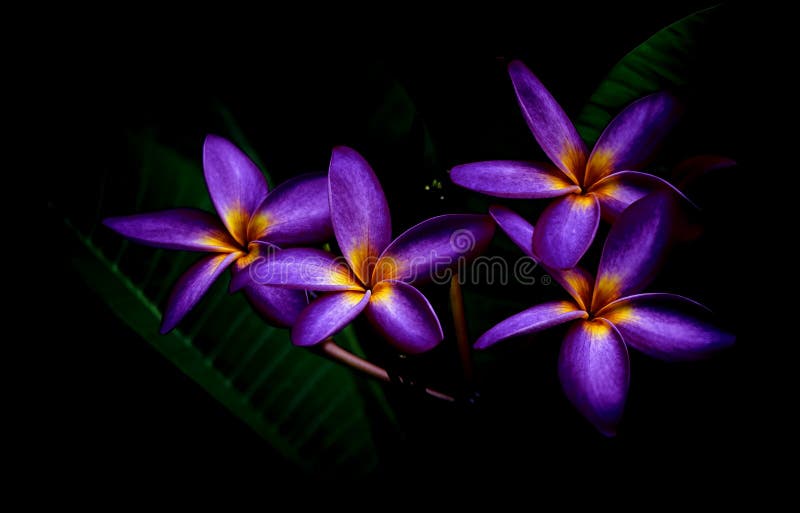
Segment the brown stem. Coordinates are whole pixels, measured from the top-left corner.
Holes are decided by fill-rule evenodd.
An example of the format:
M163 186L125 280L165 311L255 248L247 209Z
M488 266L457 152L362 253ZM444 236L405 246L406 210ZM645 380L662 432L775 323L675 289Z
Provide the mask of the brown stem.
M373 378L386 382L390 382L390 376L386 370L370 362L359 357L336 344L333 339L328 339L322 342L321 347L322 352L337 362L342 363L367 375Z
M391 381L389 374L385 369L374 364L354 354L339 346L331 339L327 339L321 343L319 347L322 353L331 359L361 372L373 378L387 383ZM426 387L424 390L427 394L438 399L452 402L456 399L449 395L431 388Z
M465 380L467 383L471 383L474 376L471 351L468 338L465 311L462 291L460 286L458 274L454 273L451 280L450 293L450 299L451 307L455 329L456 338Z

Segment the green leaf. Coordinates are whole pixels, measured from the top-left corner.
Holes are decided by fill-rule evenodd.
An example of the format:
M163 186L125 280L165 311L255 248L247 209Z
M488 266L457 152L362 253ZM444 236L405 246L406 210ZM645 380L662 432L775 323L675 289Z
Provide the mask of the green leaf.
M381 102L377 107L369 122L369 131L371 136L382 141L393 143L408 136L411 131L417 113L413 101L403 86L395 81L388 81Z
M421 157L422 161L427 168L434 168L437 164L437 154L429 128L417 108L411 96L405 87L390 75L388 71L382 65L376 64L372 71L373 81L380 92L378 104L375 108L368 122L369 137L380 144L396 146L411 143L410 150ZM406 147L405 152L410 148Z
M289 462L304 470L317 472L332 470L361 474L371 471L377 465L378 457L362 391L367 390L370 395L366 400L379 404L387 416L393 415L380 387L367 386L348 369L291 344L287 330L270 327L252 309L241 294L229 296L225 279L219 281L177 330L165 335L158 334L161 316L158 305L165 301L175 281L198 256L187 253L161 251L122 242L101 228L82 231L65 219L69 232L74 236L73 265L88 285L104 300L115 315L262 437ZM211 207L199 166L154 141L151 136L133 139L132 152L142 161L135 211L182 205ZM122 196L125 179L111 177L106 201ZM360 351L353 333L342 339L343 346L355 352Z
M675 90L686 86L690 78L690 73L698 52L699 36L718 11L718 7L712 7L697 12L673 23L655 34L630 52L617 63L590 98L577 120L576 126L582 138L591 146L611 120L624 106L645 95L662 90Z

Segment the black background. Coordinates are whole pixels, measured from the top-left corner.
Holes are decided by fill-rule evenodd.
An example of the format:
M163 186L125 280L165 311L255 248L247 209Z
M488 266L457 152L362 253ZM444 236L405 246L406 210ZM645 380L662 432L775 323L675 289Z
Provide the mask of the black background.
M187 156L199 156L204 134L223 130L208 108L216 100L229 107L277 180L305 171L325 169L332 145L347 144L362 152L378 172L391 206L395 231L435 214L464 209L475 197L448 184L441 171L457 163L496 158L536 158L542 156L520 116L504 67L509 58L523 58L570 114L575 115L613 63L658 29L704 5L700 3L665 7L511 10L454 13L453 18L435 19L416 11L360 22L339 12L318 25L274 15L262 21L246 12L228 12L197 26L157 12L137 13L134 30L108 26L68 51L56 73L70 84L70 107L57 128L80 139L63 150L71 174L53 173L49 210L57 220L96 199L104 172L123 172L127 136L146 127ZM391 391L407 436L389 445L381 475L411 480L455 475L477 480L509 474L523 478L543 472L557 479L631 479L666 474L675 486L701 486L706 475L738 475L742 448L760 443L747 424L753 402L745 366L751 348L747 339L710 361L668 365L632 352L632 383L625 417L617 439L602 438L572 408L561 393L555 373L560 329L547 334L498 346L491 355L480 355L482 399L476 407L452 407L395 390ZM56 393L60 411L56 442L66 465L75 458L87 464L94 478L112 480L118 473L142 466L155 476L187 475L201 483L231 476L295 476L256 435L117 320L69 270L52 297L60 318L54 324L67 342L55 354L73 362ZM743 14L730 7L718 38L708 45L703 67L696 70L691 91L683 91L689 110L660 161L664 168L696 153L718 153L740 160L740 168L710 177L695 190L706 229L701 239L678 248L667 268L650 290L674 292L699 300L717 312L723 325L735 330L742 280L737 233L740 212L734 182L747 166L735 104L742 96L736 70L740 49L731 35ZM368 75L377 63L406 87L432 132L439 151L440 169L426 170L415 152L393 154L370 141L362 110L371 104ZM444 383L458 375L450 352L442 350L420 365L423 376L436 363L445 363ZM444 180L443 199L422 189L434 177ZM513 289L514 295L531 295L531 303L554 292ZM442 302L441 292L431 291L434 302ZM494 323L513 312L483 322Z

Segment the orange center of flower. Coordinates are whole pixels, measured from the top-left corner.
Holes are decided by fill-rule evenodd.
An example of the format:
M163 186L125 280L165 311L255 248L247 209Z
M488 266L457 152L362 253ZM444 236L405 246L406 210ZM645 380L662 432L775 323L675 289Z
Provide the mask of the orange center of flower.
M236 267L240 270L250 265L260 258L265 257L270 247L256 242L249 242L246 248L243 249L242 254L236 261Z

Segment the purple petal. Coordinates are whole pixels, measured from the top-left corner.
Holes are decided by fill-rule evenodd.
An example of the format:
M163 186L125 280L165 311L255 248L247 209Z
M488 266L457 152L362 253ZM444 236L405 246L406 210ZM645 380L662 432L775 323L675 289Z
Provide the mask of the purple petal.
M509 209L501 206L491 206L489 212L499 226L525 254L535 260L539 260L532 248L534 227L523 218ZM547 271L575 300L582 309L586 309L590 303L593 284L594 280L590 273L579 267L560 270L543 266Z
M543 150L556 166L569 176L574 183L579 183L582 177L587 154L585 145L571 122L561 107L534 74L521 61L512 61L509 65L509 73L520 105L527 123L535 138Z
M589 158L584 182L587 186L616 171L628 169L639 169L647 163L664 138L674 125L680 112L680 107L676 99L668 93L656 93L640 99L632 103L613 119L600 136Z
M720 169L730 168L737 165L736 161L726 157L714 155L700 155L684 160L675 167L672 174L672 181L676 184L678 189L685 190L698 179L707 173Z
M637 200L655 191L671 191L691 204L690 200L667 181L653 175L632 171L622 171L607 176L592 186L589 192L596 195L600 203L603 217L613 223L617 219L624 209Z
M203 152L203 164L205 177L210 196L219 216L234 238L243 246L247 241L247 228L251 215L268 194L268 184L263 174L247 155L228 140L214 135L207 135Z
M569 301L556 301L538 305L510 317L499 323L480 336L474 345L475 349L484 349L496 343L509 338L537 332L553 326L577 319L587 318L588 314Z
M601 308L617 298L639 292L650 282L660 267L670 240L674 215L674 206L671 194L665 193L654 193L637 201L624 211L617 222L612 226L604 246L599 265L592 302L592 311L596 312Z
M528 256L538 261L538 258L533 251L533 242L534 226L522 217L506 207L494 205L489 208L489 213L503 232Z
M407 230L391 243L380 257L374 269L371 283L377 283L383 280L401 280L409 283L429 280L442 275L447 270L482 253L488 245L494 233L494 224L489 216L469 214L448 214L428 219Z
M243 285L243 280L252 280L255 284L278 286L296 289L323 291L363 290L362 286L358 283L346 263L342 259L324 251L310 248L287 248L253 262L248 268L248 277L235 276L230 290L235 290Z
M326 174L306 174L294 178L280 185L268 195L251 217L248 229L248 240L264 239L279 245L299 245L321 243L332 236L328 191L328 182Z
M174 209L121 217L115 217L104 219L103 224L124 236L139 243L167 249L216 252L230 252L239 250L235 241L230 237L225 228L214 216L203 211L192 209Z
M295 322L299 315L308 304L308 297L306 291L287 289L279 287L259 285L244 286L243 291L253 308L269 322L280 327L291 327Z
M602 433L607 436L613 436L616 432L616 427L623 413L629 382L629 357L621 336L614 327L602 320L576 322L568 332L562 345L559 357L559 376L565 393L572 404Z
M370 301L371 291L345 291L324 295L314 301L302 311L296 320L291 332L291 339L294 344L300 346L307 346L314 345L332 336L357 317Z
M202 258L181 276L173 289L165 310L160 331L163 334L172 330L197 303L220 274L232 263L241 256L241 253L232 253L228 254L210 255Z
M651 356L666 360L690 360L704 357L711 353L734 343L735 339L734 335L721 330L712 323L710 311L702 305L691 300L677 295L660 293L652 293L632 296L621 299L606 307L599 315L613 323L622 335L627 344Z
M574 267L591 245L598 227L600 218L600 207L597 199L593 196L572 194L556 200L545 209L539 218L533 238L533 247L535 252L546 266L557 269L565 269Z
M340 146L333 149L329 172L329 188L331 216L334 232L340 248L358 278L367 283L378 257L391 241L391 221L387 202L379 182L373 171L365 159L354 150Z
M527 162L511 161L488 161L460 165L453 168L450 173L451 180L458 185L471 190L492 196L507 198L548 198L560 196L573 192L580 192L580 188L573 183L560 171L552 165Z
M233 278L231 282L231 293L241 289L255 310L272 324L282 327L292 326L300 312L308 305L308 299L305 291L273 286L261 285L254 282L250 274L249 264L239 265L243 260L247 260L252 254L248 254L237 261L233 268ZM256 254L264 258L271 257L274 252L280 250L275 246L259 245L255 248ZM257 251L263 247L265 251Z
M415 354L427 351L436 346L443 338L443 333L438 319L432 307L423 294L411 285L398 281L382 281L372 288L373 294L366 311L367 316L386 339L401 351L411 354Z

